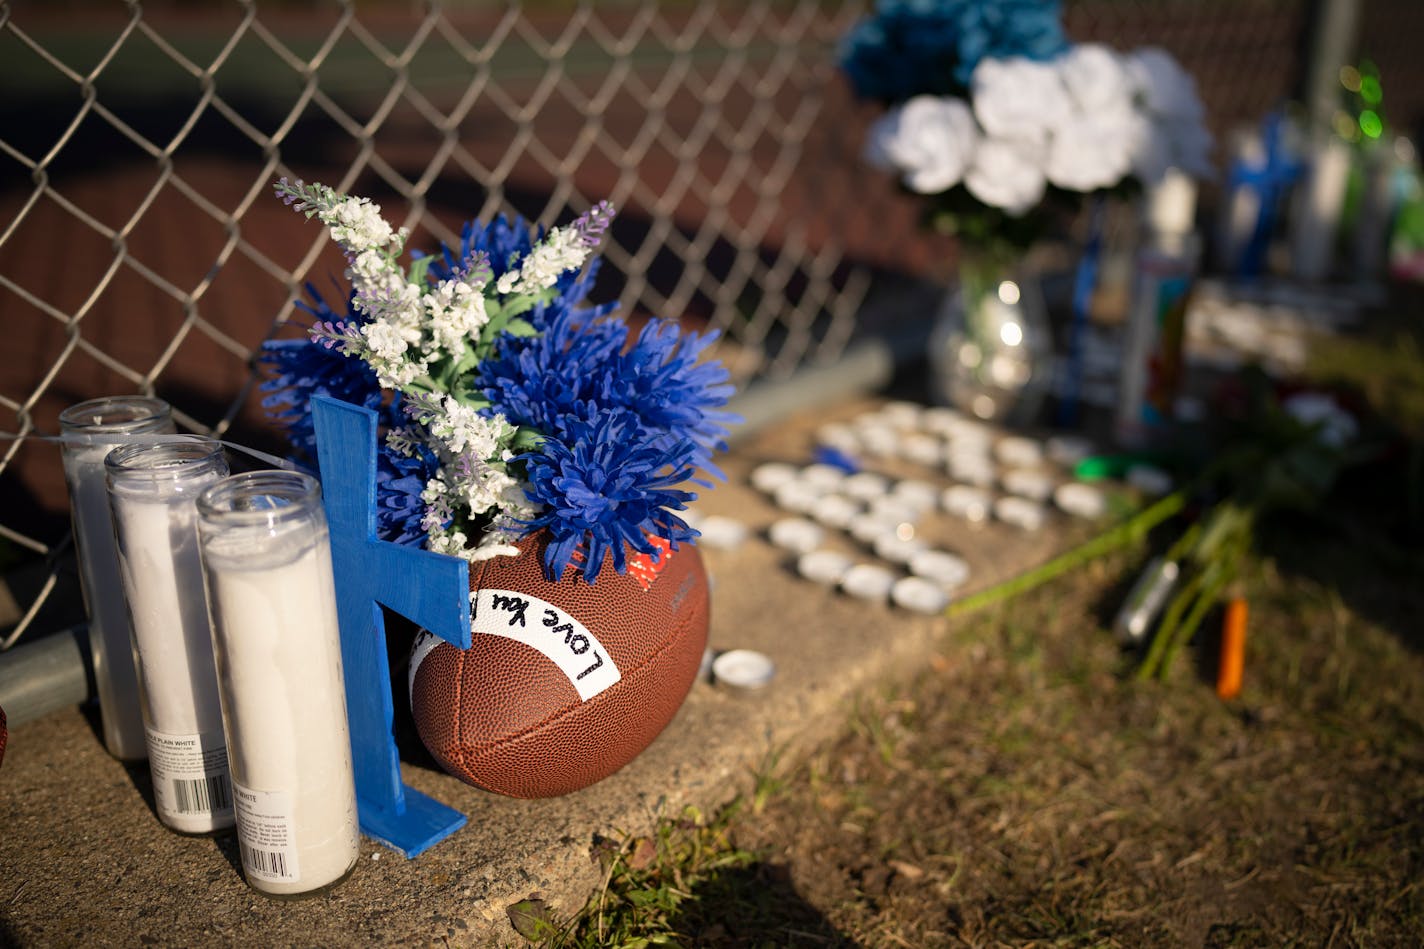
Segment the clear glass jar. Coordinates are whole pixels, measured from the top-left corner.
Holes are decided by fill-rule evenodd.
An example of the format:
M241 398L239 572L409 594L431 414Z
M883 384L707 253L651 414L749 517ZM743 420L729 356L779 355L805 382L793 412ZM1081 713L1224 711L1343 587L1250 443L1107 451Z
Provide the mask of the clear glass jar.
M113 756L126 761L142 761L147 753L128 618L107 493L104 459L110 450L134 436L175 432L170 406L160 399L137 396L95 398L69 407L60 414L63 467L70 497L81 584L89 622L89 644L106 748Z
M199 532L243 868L251 887L273 896L295 896L321 891L342 881L354 868L359 852L359 830L328 529L316 479L296 471L261 471L232 476L207 488L198 498Z
M944 299L931 336L929 357L935 399L988 422L1023 424L1036 420L1052 377L1053 345L1046 307L1037 281L1021 273L1015 263L995 253L978 254L970 251L961 262L959 284Z
M105 464L121 573L129 611L156 810L163 824L182 833L205 834L229 829L234 823L225 743L198 544L196 498L202 490L230 473L219 442L198 436L173 436L173 441L122 446L110 451Z

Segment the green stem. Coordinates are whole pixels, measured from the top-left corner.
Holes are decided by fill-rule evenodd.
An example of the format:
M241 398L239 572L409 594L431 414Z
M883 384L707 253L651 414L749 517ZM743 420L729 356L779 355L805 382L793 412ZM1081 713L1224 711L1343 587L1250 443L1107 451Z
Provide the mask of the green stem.
M1204 571L1197 571L1177 590L1165 611L1151 642L1148 652L1136 673L1137 679L1146 679L1158 673L1170 642L1188 604L1197 594L1203 583Z
M1189 540L1190 530L1173 546L1173 551L1180 559L1190 553L1191 559L1201 566L1177 592L1165 612L1137 674L1137 678L1165 678L1178 652L1192 637L1223 587L1235 576L1237 564L1250 545L1254 520L1253 512L1227 502L1213 511L1205 526Z
M1234 564L1214 563L1204 571L1203 588L1176 634L1168 644L1157 672L1158 680L1164 680L1178 653L1192 638L1209 608L1217 601L1221 591L1235 574Z
M1118 525L1077 547L1017 576L950 604L945 611L946 616L953 617L996 603L1034 588L1088 561L1140 540L1154 527L1178 513L1185 506L1187 493L1181 490L1165 497Z

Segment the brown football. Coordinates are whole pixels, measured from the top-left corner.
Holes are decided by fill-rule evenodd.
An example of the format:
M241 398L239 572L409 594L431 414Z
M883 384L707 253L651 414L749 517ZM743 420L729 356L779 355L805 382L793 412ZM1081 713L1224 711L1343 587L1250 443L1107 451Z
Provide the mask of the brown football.
M676 551L664 549L658 561L631 555L627 573L619 575L608 561L591 586L572 565L556 583L545 579L541 568L545 534L536 534L519 542L520 554L470 564L472 647L464 651L423 632L412 650L410 689L413 718L424 744L448 772L476 786L505 795L527 798L562 795L596 783L628 763L653 741L678 711L696 676L707 642L709 603L706 576L696 546L683 543Z

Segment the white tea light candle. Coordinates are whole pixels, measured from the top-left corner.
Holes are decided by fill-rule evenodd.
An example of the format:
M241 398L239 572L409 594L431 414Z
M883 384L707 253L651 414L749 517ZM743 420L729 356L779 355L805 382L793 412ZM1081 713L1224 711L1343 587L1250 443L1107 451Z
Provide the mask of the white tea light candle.
M141 761L147 752L128 618L107 492L104 459L111 449L135 436L175 432L169 404L156 398L127 396L92 399L69 407L60 414L63 466L71 503L73 531L77 549L81 584L88 618L90 650L105 744L110 754L122 760Z
M271 895L290 896L324 889L343 880L355 865L359 853L357 811L328 530L316 480L302 473L266 471L237 475L214 484L198 497L199 527L244 872L252 888Z
M156 810L163 824L183 833L209 833L233 826L233 817L224 734L198 544L196 498L203 489L229 474L220 443L196 436L173 436L174 441L123 446L110 451L105 463L122 579L129 609Z

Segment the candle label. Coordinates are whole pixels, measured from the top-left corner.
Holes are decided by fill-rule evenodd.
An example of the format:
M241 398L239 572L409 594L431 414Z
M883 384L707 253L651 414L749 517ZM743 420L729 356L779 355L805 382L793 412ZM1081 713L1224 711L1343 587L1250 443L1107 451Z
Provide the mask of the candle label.
M582 701L587 701L621 680L621 674L611 656L594 634L576 619L551 603L517 591L482 589L471 595L471 632L510 638L536 649L557 665L577 691Z
M294 811L290 793L279 791L264 791L247 788L234 781L232 785L241 858L244 869L249 876L271 883L299 882L300 872L296 842Z
M146 740L157 808L162 814L184 816L207 815L219 816L231 815L233 810L229 784L228 760L223 731L217 730L204 734L180 735L168 734L146 729Z

